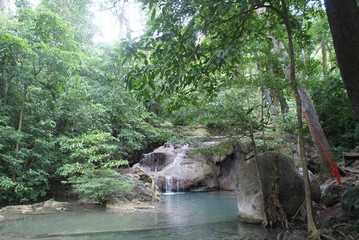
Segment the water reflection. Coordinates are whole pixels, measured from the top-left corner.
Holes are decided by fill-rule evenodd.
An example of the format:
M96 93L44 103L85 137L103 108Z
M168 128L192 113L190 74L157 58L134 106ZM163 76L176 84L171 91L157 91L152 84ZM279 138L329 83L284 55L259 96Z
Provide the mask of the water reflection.
M38 239L75 240L111 240L124 239L129 240L148 239L165 240L220 239L237 234L240 232L250 232L261 233L269 238L275 239L275 235L268 232L259 226L244 224L237 221L236 194L229 192L217 192L213 193L201 193L179 194L162 196L162 201L153 204L156 209L131 212L117 212L102 210L86 210L65 212L43 215L35 215L27 216L23 219L0 224L0 240Z

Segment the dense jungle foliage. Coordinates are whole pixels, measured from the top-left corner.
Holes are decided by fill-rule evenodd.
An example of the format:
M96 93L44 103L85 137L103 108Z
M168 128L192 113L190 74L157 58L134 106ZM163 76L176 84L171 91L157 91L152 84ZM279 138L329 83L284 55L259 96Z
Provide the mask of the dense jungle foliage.
M143 0L143 13L148 22L145 33L140 37L128 36L114 44L95 43L92 39L98 30L93 22L93 0L72 1L42 0L36 7L25 0L17 0L15 10L1 10L0 20L0 203L34 201L51 196L53 188L61 182L72 184L75 192L89 197L98 202L104 202L113 192L129 190L131 184L121 177L114 169L127 166L139 161L141 154L154 148L179 135L170 129L172 125L204 126L214 135L235 135L242 134L253 128L271 135L282 133L297 133L295 105L284 67L288 60L282 62L275 46L282 44L287 52L287 39L281 19L271 10L280 8L276 2L266 1L190 1L180 4L175 1L155 1ZM324 7L317 1L288 1L293 30L299 85L307 89L311 96L324 131L333 149L339 154L343 151L351 151L359 143L359 121L349 102L337 64ZM103 1L102 10L113 7L111 1ZM125 5L118 0L114 6L117 10ZM268 8L260 14L261 7ZM305 132L310 140L308 127ZM264 6L261 2L274 5ZM120 10L117 17L121 18Z

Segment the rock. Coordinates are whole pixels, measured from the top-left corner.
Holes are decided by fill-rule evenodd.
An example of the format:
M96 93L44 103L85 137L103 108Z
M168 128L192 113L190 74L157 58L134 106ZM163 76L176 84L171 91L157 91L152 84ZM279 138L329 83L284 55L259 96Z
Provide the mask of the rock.
M333 227L333 223L340 223L344 216L344 211L343 211L341 206L337 205L323 209L319 211L314 211L312 212L317 212L316 223L319 228L329 228Z
M359 219L354 219L356 220L349 220L347 223L341 230L347 234L348 234L354 237L351 239L359 239L359 230L358 232L359 226Z
M272 190L274 179L278 176L279 186L279 201L282 206L285 213L289 216L293 216L302 204L305 196L303 180L296 171L291 158L283 154L276 152L268 152L258 155L259 174L263 184L263 189L264 199L268 199ZM238 210L238 216L241 221L252 223L261 223L264 219L263 197L259 187L258 175L254 159L251 159L244 163L238 174L238 196L237 200ZM276 177L274 172L278 172Z
M317 152L313 151L315 152L308 152L306 158L307 156L307 165L309 170L314 173L319 173L320 171L320 162L318 158Z
M106 208L113 211L130 210L128 211L142 210L146 210L155 209L155 207L151 205L140 202L134 201L132 202L125 202L127 203L122 202L110 203L106 204Z
M230 154L221 162L220 167L220 172L218 177L220 185L220 189L222 190L229 191L235 191L237 188L237 174L242 164L245 160L245 154L242 153L240 145L236 145L238 146L234 146L234 148L231 154Z
M142 158L139 163L140 166L154 172L159 171L163 168L166 161L166 154L162 152L152 152L148 154L144 154ZM162 147L165 148L166 148L166 146Z
M15 205L11 206L8 206L1 209L0 212L7 213L22 213L20 214L32 213L34 211L31 205Z
M49 200L48 200L43 203L43 207L46 208L50 208L56 210L65 210L68 205L69 207L70 203L66 202L59 202L52 199L51 199Z
M237 141L237 147L233 141L224 142L229 139L223 138L215 138L199 144L195 146L182 146L178 144L174 145L168 143L156 149L151 153L145 154L139 164L135 164L132 168L132 172L140 175L141 172L147 175L141 177L141 180L149 182L149 178L145 177L149 176L162 192L174 192L191 191L195 192L204 191L209 191L221 189L235 191L237 181L236 176L240 166L240 162L244 155L240 151L240 146ZM192 152L199 149L205 151Z
M320 186L314 174L309 170L308 172L309 176L311 192L311 197L312 201L316 202L316 203L320 202L321 198L321 191ZM298 168L297 171L302 178L303 178L303 170L302 168Z
M3 215L0 215L0 222L6 219L5 218Z
M329 207L339 203L340 202L343 195L346 190L347 187L342 185L329 185L328 187L324 189L322 194L321 199L322 203L327 207Z
M283 240L308 240L307 233L304 231L295 229L293 232L286 231L280 238L276 238L278 239Z
M223 240L269 240L269 239L265 237L261 237L256 234L252 233L243 233L243 234L235 236L229 237L224 238Z
M121 199L131 200L136 199L140 201L156 201L158 196L158 188L153 184L152 183L152 178L145 172L140 169L133 168L132 171L123 175L122 176L127 179L132 183L131 191L122 193L119 195L114 196L115 201L116 200Z
M359 217L359 186L352 186L354 187L349 187L342 197L341 204L344 211L349 218L350 219L358 219Z

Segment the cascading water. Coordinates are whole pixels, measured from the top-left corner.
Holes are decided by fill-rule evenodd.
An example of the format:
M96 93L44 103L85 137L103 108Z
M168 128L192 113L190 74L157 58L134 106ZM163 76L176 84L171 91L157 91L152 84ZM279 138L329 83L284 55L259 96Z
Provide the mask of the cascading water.
M166 175L165 180L165 192L166 194L170 194L174 192L179 192L183 191L182 182L183 182L180 178L171 176L172 175ZM180 152L178 152L172 163L167 166L160 171L164 172L172 168L173 167L181 165L182 160L185 158L186 153L188 149L188 146L187 145L183 146Z
M171 176L167 176L165 177L166 183L166 187L165 185L166 191L166 193L169 194L174 192L172 191L173 185L173 177Z
M165 171L175 166L176 166L180 165L182 161L185 157L188 147L187 145L186 145L182 147L181 151L177 154L172 163L171 163L161 170L161 171Z
M177 192L182 192L183 190L182 183L183 181L181 179L177 178L176 187Z
M183 192L183 181L182 179L171 176L166 176L165 179L165 194L174 194L175 192L180 193L178 192Z

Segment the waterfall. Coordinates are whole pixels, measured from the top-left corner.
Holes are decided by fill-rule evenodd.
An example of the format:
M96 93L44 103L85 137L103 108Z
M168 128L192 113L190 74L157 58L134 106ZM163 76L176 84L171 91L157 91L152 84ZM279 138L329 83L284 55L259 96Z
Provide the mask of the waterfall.
M177 192L178 193L183 192L183 181L182 179L170 176L166 176L165 179L165 194L173 194Z
M166 183L166 187L165 185L166 191L166 193L169 194L173 193L172 188L173 190L173 177L171 176L167 176L165 177Z
M177 177L177 172L180 176L186 169L182 164L183 160L186 159L186 155L190 148L186 145L182 147L175 150L176 155L168 155L171 156L168 166L162 167L166 161L166 155L162 153L157 152L145 155L141 162L143 167L150 166L151 175L154 180L154 184L156 184L164 194L173 194L177 192L184 192L184 181L183 177ZM171 147L173 152L174 148L172 145Z
M183 146L181 151L178 153L174 159L173 164L173 166L178 165L179 165L185 156L186 154L186 150L187 152L188 146L186 145L184 146Z
M183 181L181 179L177 178L176 184L176 188L177 192L183 192L183 188L182 183Z
M185 158L186 154L187 150L188 152L188 146L186 145L184 146L183 146L181 151L178 153L177 154L172 163L171 163L161 170L161 171L165 171L175 166L176 166L180 165L182 161Z

